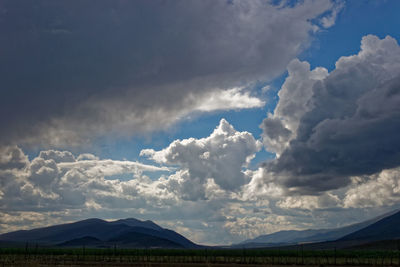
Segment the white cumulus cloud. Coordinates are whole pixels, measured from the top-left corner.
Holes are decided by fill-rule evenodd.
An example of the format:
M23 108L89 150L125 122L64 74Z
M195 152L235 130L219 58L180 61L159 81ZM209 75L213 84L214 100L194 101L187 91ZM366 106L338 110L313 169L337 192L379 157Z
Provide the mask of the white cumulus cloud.
M215 184L226 190L235 191L245 184L249 179L243 169L261 148L261 143L255 139L250 132L238 132L223 118L219 125L209 137L198 139L193 138L181 140L176 140L170 144L167 148L157 151L150 149L142 150L140 154L146 156L159 163L179 166L181 170L173 176L177 185L181 186L186 197L196 199L200 196L204 196L204 189L208 178L214 179ZM191 192L196 191L197 193Z

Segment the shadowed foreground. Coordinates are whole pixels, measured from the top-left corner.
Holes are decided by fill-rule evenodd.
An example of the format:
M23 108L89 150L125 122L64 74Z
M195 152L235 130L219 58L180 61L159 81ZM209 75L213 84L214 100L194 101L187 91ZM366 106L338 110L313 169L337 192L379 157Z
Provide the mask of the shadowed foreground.
M258 267L263 266L274 267L283 266L281 265L255 264L239 264L225 263L227 264L219 263L102 263L98 262L90 263L62 264L42 264L34 262L30 263L14 263L9 265L8 264L2 266L12 266L16 267L29 266L27 267L34 266L46 267L49 266L58 266L62 267L67 266L84 266L88 267L97 266L105 266L126 267L124 266L141 267L143 266L148 267L175 267L173 266L180 267L212 267L241 266ZM306 267L323 267L324 265L291 265L289 266L295 267L299 266ZM326 267L330 266L343 267L347 265L340 266L342 265L326 265ZM355 266L364 266L362 265L352 265Z
M294 250L250 249L119 249L115 248L101 249L89 249L84 247L79 249L57 248L28 247L24 248L0 248L0 266L230 266L234 265L265 266L293 265L310 266L389 266L400 265L400 251L394 250L304 250L300 247Z

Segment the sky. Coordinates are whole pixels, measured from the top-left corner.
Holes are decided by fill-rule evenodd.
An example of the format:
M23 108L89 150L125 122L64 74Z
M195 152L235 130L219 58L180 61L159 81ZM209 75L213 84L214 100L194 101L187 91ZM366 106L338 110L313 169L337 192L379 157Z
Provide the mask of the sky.
M132 217L155 222L201 244L229 244L281 230L333 228L359 222L400 207L400 37L399 0L325 0L283 1L210 0L100 1L2 0L0 7L0 233L68 222L94 217L109 220Z

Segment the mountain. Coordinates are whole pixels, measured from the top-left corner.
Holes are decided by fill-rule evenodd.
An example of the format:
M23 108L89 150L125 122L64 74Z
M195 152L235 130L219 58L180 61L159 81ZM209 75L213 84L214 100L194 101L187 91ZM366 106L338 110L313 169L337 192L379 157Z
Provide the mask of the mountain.
M159 226L150 220L143 221L133 218L128 218L126 219L121 219L113 222L111 223L118 224L122 223L130 226L135 227L139 227L148 228L156 230L162 230L163 228Z
M286 249L290 250L299 249L300 245L304 250L315 250L338 249L364 249L381 250L385 249L396 250L400 247L400 212L396 211L395 213L385 217L379 216L380 219L373 223L365 227L354 232L339 238L337 240L331 241L309 243L299 244L285 245L280 249Z
M180 244L172 241L168 239L155 236L147 234L136 232L128 232L116 237L109 240L109 242L113 243L119 247L157 247L178 248L185 248Z
M53 246L57 245L64 246L81 246L104 247L118 245L126 247L150 247L193 248L200 247L181 235L171 230L163 228L151 221L141 221L133 218L129 218L110 222L99 219L89 219L72 223L64 224L29 230L23 230L7 233L0 235L0 243L36 243L42 245Z
M101 247L105 246L105 242L102 241L96 238L88 236L83 237L70 240L60 244L58 244L58 246L65 247L80 247L84 246L89 247Z
M390 216L384 218L364 228L347 235L339 239L338 241L352 241L369 242L385 240L389 240L400 239L400 211Z
M391 216L397 212L397 210L379 216L369 220L362 222L343 227L331 229L319 229L297 230L289 230L281 231L266 235L262 235L257 237L253 239L246 240L240 243L232 246L235 247L263 247L282 246L294 244L305 243L313 243L329 241L333 241L341 238L375 223L386 217Z

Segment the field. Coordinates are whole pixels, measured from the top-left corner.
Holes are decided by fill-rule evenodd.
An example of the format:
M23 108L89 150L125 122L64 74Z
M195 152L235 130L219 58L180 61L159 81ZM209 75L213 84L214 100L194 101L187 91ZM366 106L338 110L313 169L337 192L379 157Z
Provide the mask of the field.
M53 248L28 247L24 248L0 248L0 267L3 266L213 266L252 265L257 266L266 265L270 266L289 265L322 266L330 265L345 266L385 266L400 265L400 255L399 251L371 251L367 250L359 251L341 250L307 251L300 248L296 250L238 249L125 249L111 248L105 249L79 248L75 249L59 248Z

